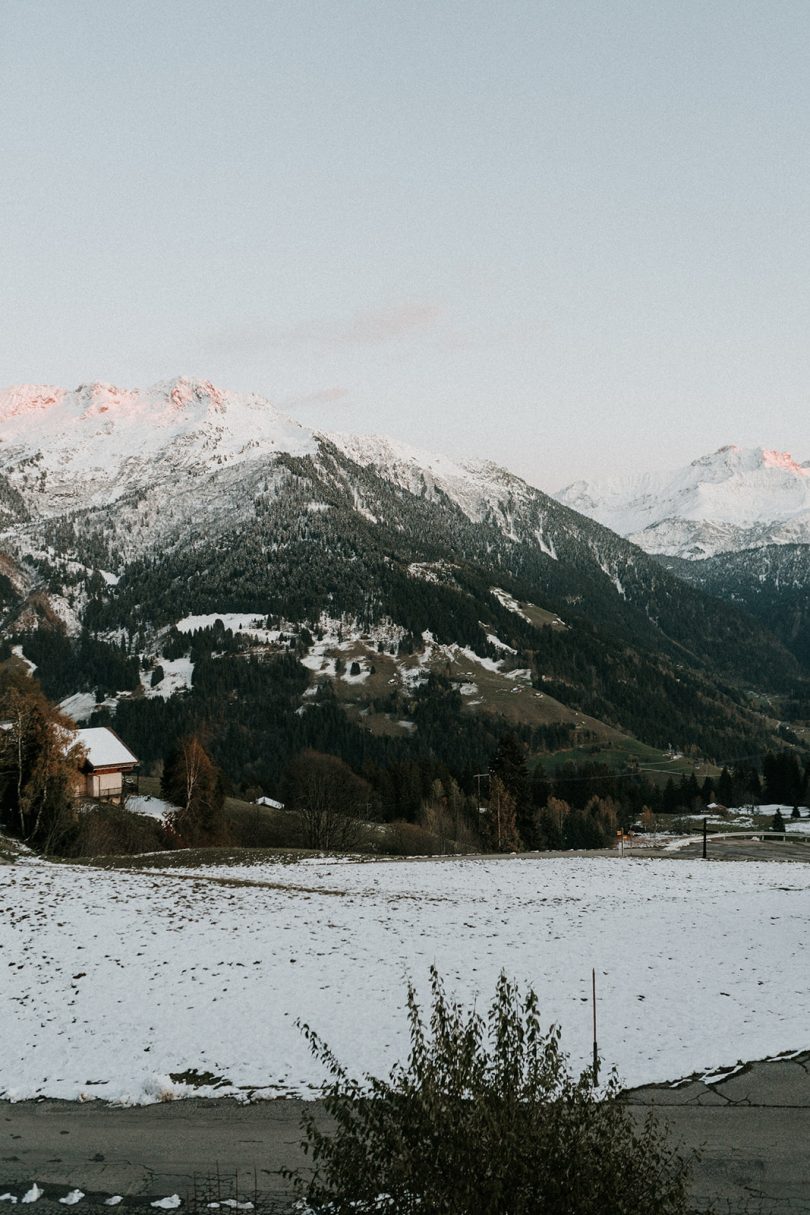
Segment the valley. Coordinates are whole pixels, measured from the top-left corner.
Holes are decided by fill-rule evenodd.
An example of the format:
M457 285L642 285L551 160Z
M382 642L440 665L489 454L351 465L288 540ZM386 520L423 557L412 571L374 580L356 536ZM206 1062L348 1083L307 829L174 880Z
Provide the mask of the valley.
M301 1028L321 1033L351 1074L385 1074L407 1048L404 996L408 982L424 1002L432 965L463 1004L485 999L502 971L537 990L545 1022L558 1024L575 1070L592 1058L592 975L597 985L600 1058L654 1105L678 1076L701 1094L748 1072L744 1061L802 1052L809 1001L801 963L808 874L810 659L805 613L810 548L782 518L756 534L724 523L654 521L626 538L491 463L432 455L383 438L325 434L300 426L261 399L182 379L137 392L90 384L73 392L27 388L0 395L0 697L9 716L0 744L48 829L20 844L11 782L4 784L7 836L0 837L0 957L8 972L0 1013L9 1030L0 1099L133 1107L186 1103L201 1128L207 1101L229 1098L270 1110L310 1108L327 1079ZM74 724L115 731L141 762L120 803L56 807L38 772L15 760L8 743L53 747ZM273 1160L299 1160L300 1154L273 1113ZM583 488L559 496L619 526ZM151 1183L129 1165L123 1184L136 1206ZM62 1155L47 1177L89 1184ZM799 481L805 467L764 460L768 472ZM268 1176L254 1189L286 1203L282 1182ZM790 1161L770 1170L789 1191L796 1173ZM72 779L51 752L48 781ZM752 461L723 454L736 478ZM695 1183L714 1192L718 1177L706 1169ZM177 1153L162 1168L181 1185ZM708 862L700 858L702 824L709 826Z
M142 392L95 384L75 390L21 388L2 395L3 559L0 581L6 652L38 667L46 693L84 721L118 725L149 765L185 730L204 728L233 787L259 784L272 796L296 746L335 751L355 767L436 751L422 705L444 720L443 737L454 737L452 775L466 787L507 731L516 731L532 754L574 758L656 764L663 750L681 754L704 775L802 736L810 668L801 630L742 594L725 594L723 579L700 576L701 561L664 568L660 561L489 462L455 461L382 439L309 432L259 397L227 393L206 382L179 379ZM219 723L224 695L244 700L244 726L256 751L268 748L252 700L260 695L281 715L288 740L259 767L234 760Z

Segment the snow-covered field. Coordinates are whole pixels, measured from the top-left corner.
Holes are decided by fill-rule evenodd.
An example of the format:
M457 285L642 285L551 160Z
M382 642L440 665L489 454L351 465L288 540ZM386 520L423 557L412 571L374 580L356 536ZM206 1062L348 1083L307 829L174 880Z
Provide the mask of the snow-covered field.
M429 965L435 962L451 990L466 1001L487 1001L499 970L536 985L547 1021L560 1021L565 1045L580 1063L587 1061L591 1040L590 967L597 967L600 1051L628 1084L661 1080L809 1045L810 981L804 950L810 889L810 867L769 862L726 864L675 860L558 858L395 862L317 861L189 872L97 870L25 859L0 869L0 1025L0 1095L19 1099L37 1095L147 1102L194 1091L169 1077L195 1069L227 1081L217 1092L310 1093L322 1078L295 1023L298 1017L314 1026L352 1069L382 1072L406 1050L403 990L409 976L424 992Z

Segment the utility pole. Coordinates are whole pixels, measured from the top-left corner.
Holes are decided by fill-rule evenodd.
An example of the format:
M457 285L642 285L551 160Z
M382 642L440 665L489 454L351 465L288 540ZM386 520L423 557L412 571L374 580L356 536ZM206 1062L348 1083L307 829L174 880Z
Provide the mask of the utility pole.
M707 819L705 816L703 819L702 854L702 859L707 859Z
M481 787L480 783L482 779L486 779L491 782L491 775L489 772L483 773L474 774L474 780L476 781L477 789L477 800L479 813L483 808L481 805Z
M488 777L489 773L479 773L474 775L474 780L476 781L477 791L477 800L479 813L482 808L481 805L481 790L480 783L482 778Z
M477 795L479 816L483 808L481 805L481 792L480 783L482 779L486 779L489 783L490 791L490 802L491 800L491 783L492 773L482 773L474 774L474 778L477 784ZM496 818L497 848L500 852L501 842L500 796L498 791L496 798ZM491 804L489 810L491 814Z

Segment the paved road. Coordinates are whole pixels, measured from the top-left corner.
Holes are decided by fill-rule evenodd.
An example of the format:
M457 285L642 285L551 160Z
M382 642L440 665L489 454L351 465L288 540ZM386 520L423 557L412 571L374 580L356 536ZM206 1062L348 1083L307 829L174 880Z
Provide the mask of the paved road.
M810 842L776 841L709 837L707 851L709 861L786 861L810 863ZM699 836L687 845L673 852L629 847L625 851L632 856L652 856L658 858L695 860L702 856L702 840Z
M127 1195L129 1205L147 1205L147 1201L178 1193L186 1203L195 1186L211 1191L211 1201L219 1197L253 1199L255 1189L265 1198L289 1197L289 1185L280 1173L281 1168L299 1168L307 1162L301 1150L300 1120L307 1103L295 1100L274 1100L245 1105L229 1100L193 1100L119 1109L98 1103L52 1101L0 1103L0 1190L19 1195L35 1179L52 1200L78 1187L97 1202L113 1194ZM47 1205L44 1200L37 1204L37 1213ZM65 1206L54 1206L62 1214Z
M715 1201L720 1211L769 1215L781 1215L788 1212L810 1212L810 1051L791 1059L757 1063L743 1068L740 1072L716 1083L690 1082L675 1087L664 1085L633 1090L626 1097L641 1118L652 1105L668 1124L674 1139L687 1149L701 1149L704 1157L694 1170L694 1196L701 1202Z
M78 1104L50 1101L0 1104L0 1192L20 1197L35 1179L46 1192L36 1206L37 1215L66 1210L55 1201L76 1187L86 1193L76 1215L116 1193L126 1196L120 1211L148 1208L148 1202L177 1193L188 1207L195 1183L207 1202L228 1197L254 1201L254 1189L264 1209L287 1210L289 1189L279 1169L303 1166L299 1128L304 1102L283 1099L242 1106L231 1101L188 1101L116 1110L97 1103ZM688 1082L676 1087L656 1086L630 1091L625 1098L641 1120L652 1106L670 1125L672 1135L685 1148L704 1148L704 1158L695 1171L694 1195L700 1204L714 1198L721 1212L779 1215L810 1212L810 1054L795 1059L753 1064L734 1076L715 1083Z

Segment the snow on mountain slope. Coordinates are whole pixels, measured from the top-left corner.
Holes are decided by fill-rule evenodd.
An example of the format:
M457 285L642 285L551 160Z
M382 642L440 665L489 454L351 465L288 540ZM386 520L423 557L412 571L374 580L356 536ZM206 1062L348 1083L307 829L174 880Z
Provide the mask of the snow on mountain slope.
M526 483L491 461L465 459L455 460L448 456L428 452L382 436L330 433L325 437L354 462L362 466L371 466L387 480L416 495L423 493L431 495L437 490L445 494L473 521L480 521L488 510L501 512L507 495L527 503L538 493Z
M222 391L208 382L180 378L139 391L95 383L73 390L27 385L0 392L0 536L13 539L19 553L35 553L56 544L50 523L69 517L71 525L102 538L119 564L149 548L212 534L249 515L259 498L283 494L292 482L279 456L310 457L332 464L330 475L352 491L352 464L371 469L388 482L419 497L450 499L475 523L491 516L506 537L517 539L515 518L534 507L536 540L544 552L554 555L553 541L546 542L540 501L551 507L547 497L492 462L452 459L377 436L323 435L298 424L260 396ZM372 522L379 521L357 490L354 509Z
M810 461L800 465L789 454L768 449L727 446L671 472L648 473L593 482L577 481L554 495L558 501L598 521L650 552L692 558L776 543L810 543Z
M221 469L283 452L302 455L317 449L313 435L258 395L223 392L209 383L180 378L141 391L96 383L73 390L27 385L0 392L0 470L13 488L19 492L32 516L52 516L78 509L108 505L123 495L193 472L203 466Z

